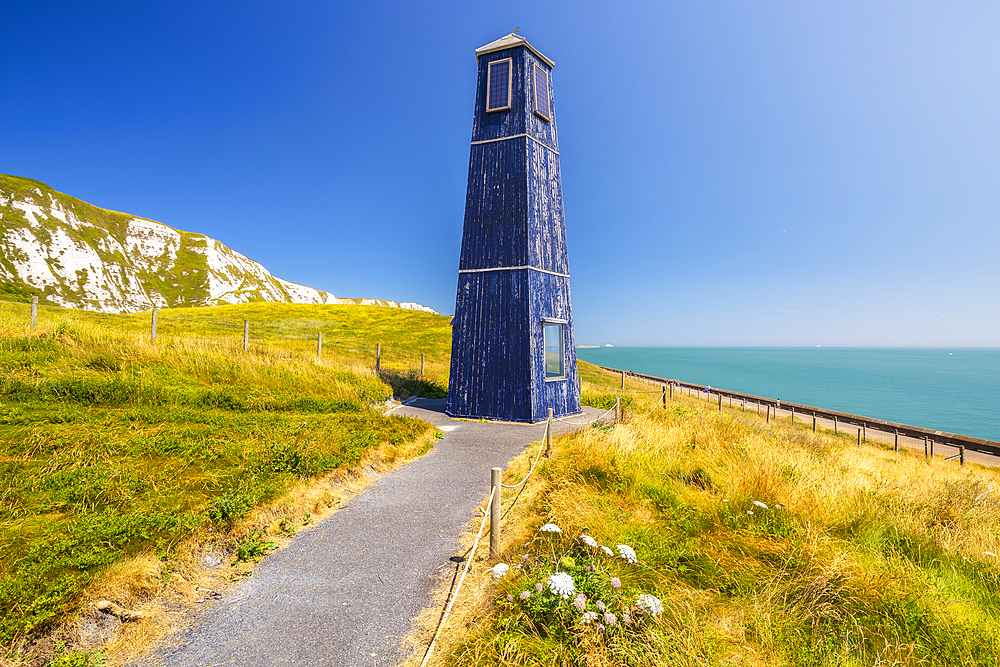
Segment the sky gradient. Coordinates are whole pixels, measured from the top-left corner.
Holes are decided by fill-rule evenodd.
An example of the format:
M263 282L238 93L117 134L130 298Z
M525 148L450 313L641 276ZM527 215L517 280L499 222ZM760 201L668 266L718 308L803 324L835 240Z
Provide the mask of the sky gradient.
M520 27L521 34L556 63L552 79L558 122L577 343L653 345L1000 346L1000 6L996 3L569 2L515 3L320 3L21 3L0 25L4 51L0 69L7 100L0 107L0 172L33 178L94 204L212 236L262 264L277 276L345 296L417 301L445 313L453 312L476 80L474 49Z

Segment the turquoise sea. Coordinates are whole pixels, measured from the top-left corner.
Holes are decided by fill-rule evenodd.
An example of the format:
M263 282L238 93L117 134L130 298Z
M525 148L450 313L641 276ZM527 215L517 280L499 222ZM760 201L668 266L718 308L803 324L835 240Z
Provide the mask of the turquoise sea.
M1000 348L818 348L624 347L578 348L578 358L595 364L855 414L1000 442Z

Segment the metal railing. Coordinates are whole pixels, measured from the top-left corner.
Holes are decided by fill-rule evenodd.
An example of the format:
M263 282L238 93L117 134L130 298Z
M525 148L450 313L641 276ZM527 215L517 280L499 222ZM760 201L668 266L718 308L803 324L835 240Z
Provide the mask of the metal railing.
M859 428L859 438L863 441L868 439L866 431L870 429L895 436L897 448L899 436L923 440L932 457L934 442L959 448L959 454L964 460L964 451L969 450L1000 457L1000 442L993 441L852 414L712 387L602 366L597 367L621 375L623 386L625 377L637 378L668 388L672 395L673 389L696 391L700 394L705 394L708 399L717 398L721 409L723 399L746 401L766 408L769 420L772 408L776 412L780 409L791 413L793 421L796 415L813 417L814 423L816 419L825 419L833 422L835 433L841 424Z

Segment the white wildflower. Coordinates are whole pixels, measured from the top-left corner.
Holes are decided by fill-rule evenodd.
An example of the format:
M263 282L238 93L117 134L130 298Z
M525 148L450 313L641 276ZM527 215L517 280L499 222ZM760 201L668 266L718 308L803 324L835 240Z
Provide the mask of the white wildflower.
M753 514L755 513L751 510L747 510L747 514L751 516L755 515Z
M633 564L637 563L637 557L635 552L630 546L619 544L617 547L620 557L628 562L628 563Z
M752 504L758 507L765 509L769 509L768 505L760 501L754 500Z
M550 589L553 593L565 599L567 599L576 592L574 580L570 574L560 572L552 575L548 578L547 582Z
M547 523L540 528L540 532L544 532L557 533L561 534L562 532L560 528L556 525L552 523Z
M583 542L589 547L593 548L597 548L598 544L594 538L588 535L583 534L585 535L581 535L579 539Z
M610 556L614 556L614 554L608 546L601 545L599 548L606 554Z
M588 624L599 619L598 613L592 612L587 612L582 615L579 622L582 625Z
M505 563L500 563L493 567L492 571L492 575L494 579L499 579L505 576L509 569L509 566Z
M618 621L617 616L613 613L609 612L604 614L604 622L609 626L616 626Z
M653 595L645 594L639 594L636 604L637 610L655 617L660 615L663 611L663 607L661 601Z

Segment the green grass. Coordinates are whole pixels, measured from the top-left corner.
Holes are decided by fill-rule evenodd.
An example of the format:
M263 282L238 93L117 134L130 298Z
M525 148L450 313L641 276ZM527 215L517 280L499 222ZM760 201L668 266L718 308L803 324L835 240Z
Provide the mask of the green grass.
M20 313L0 319L0 553L0 643L8 646L29 637L77 609L83 587L99 579L106 568L137 554L152 553L167 561L180 542L214 527L217 534L241 525L251 512L317 475L357 464L374 446L408 444L430 433L428 424L404 417L385 417L371 407L394 393L389 381L408 382L412 391L441 391L447 384L414 377L403 362L379 375L371 370L367 356L332 344L323 364L316 364L314 342L273 337L253 340L250 350L242 350L242 336L169 324L170 316L252 319L261 327L319 327L330 332L331 342L348 340L361 347L396 330L391 349L428 349L442 355L447 319L403 310L355 306L295 306L256 304L239 308L164 310L158 343L150 345L144 319L117 318L109 326L46 309L36 330L28 332ZM241 557L258 558L267 548L259 527L234 536Z
M852 439L785 423L766 423L754 413L718 407L677 395L670 407L610 428L593 428L555 441L552 458L543 461L507 535L501 560L513 564L527 561L495 586L484 618L441 662L454 665L985 665L1000 665L1000 568L995 554L1000 553L1000 471L938 460L928 465L920 456L875 446L857 447ZM578 626L579 611L535 593L534 585L556 569L575 574L579 588L588 590L587 610L593 610L598 598L619 613L634 608L639 593L653 594L664 602L662 616L600 634L592 626ZM640 557L637 565L601 555L571 540L585 529L602 545L631 545ZM624 587L614 594L587 580L582 565L593 562L600 577L619 576ZM593 395L613 394L618 379L592 371L591 378L608 390L592 389ZM536 531L550 520L561 527L565 534L551 545ZM637 415L652 407L652 399L636 399Z

